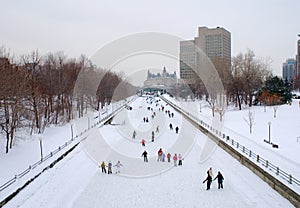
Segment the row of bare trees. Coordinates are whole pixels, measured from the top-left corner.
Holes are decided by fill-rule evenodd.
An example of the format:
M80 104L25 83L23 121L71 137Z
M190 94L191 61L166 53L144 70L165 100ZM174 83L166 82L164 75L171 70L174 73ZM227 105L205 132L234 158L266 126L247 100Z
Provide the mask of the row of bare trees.
M135 93L135 87L126 82L124 78L119 74L97 68L84 55L76 59L68 59L62 52L56 53L52 53L42 56L36 51L22 56L16 61L2 48L0 51L0 81L1 85L0 92L0 120L1 132L5 134L6 140L6 153L12 146L16 130L22 127L28 127L31 133L42 133L46 127L52 124L61 124L69 121L77 116L82 117L86 109L90 107L97 110L106 103L123 99Z
M241 110L242 105L243 103L251 107L253 104L253 99L257 91L261 89L267 77L271 76L271 72L268 70L269 64L260 60L255 58L254 51L249 50L244 54L240 53L235 57L233 57L232 61L231 70L228 77L229 82L226 87L226 90L228 98L231 101Z
M245 53L241 53L236 56L231 58L231 60L227 58L218 57L210 58L213 64L224 87L224 93L226 93L226 102L223 102L224 98L222 98L222 105L231 102L241 110L242 108L242 104L249 105L250 108L253 104L253 99L255 94L263 85L267 77L271 75L271 72L268 70L270 63L261 60L256 58L254 52L248 49ZM208 102L212 109L215 108L217 97L209 94L206 89L207 88L200 79L196 75L191 81L192 84L190 86L196 97L206 96ZM212 85L216 84L214 76L212 79L207 82ZM223 107L221 105L218 110L222 113L223 112L219 110Z

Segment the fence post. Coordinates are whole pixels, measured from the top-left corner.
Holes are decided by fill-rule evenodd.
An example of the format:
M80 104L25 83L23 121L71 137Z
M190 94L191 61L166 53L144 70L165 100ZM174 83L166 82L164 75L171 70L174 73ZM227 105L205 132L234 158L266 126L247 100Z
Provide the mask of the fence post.
M268 160L266 160L266 168L268 168Z
M252 155L252 151L250 149L249 154L250 159Z
M245 152L245 148L244 145L242 149L243 153Z
M71 138L73 141L74 136L73 138L73 125L71 125Z
M237 147L239 150L239 143L237 141Z
M289 183L292 184L292 175L290 173L289 178Z
M39 138L40 152L41 157L41 161L43 161L43 151L42 138Z
M276 170L276 175L279 175L279 167L277 167Z
M232 138L232 145L234 145L234 140Z
M257 162L259 162L259 155L257 155Z

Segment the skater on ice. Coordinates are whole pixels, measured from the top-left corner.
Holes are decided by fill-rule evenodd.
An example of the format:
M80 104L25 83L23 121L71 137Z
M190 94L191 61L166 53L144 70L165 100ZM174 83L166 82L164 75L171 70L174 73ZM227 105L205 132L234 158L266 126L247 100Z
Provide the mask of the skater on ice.
M137 134L135 130L133 132L132 138L135 139Z
M163 152L161 147L158 152L158 157L157 161L162 161L162 158Z
M148 162L147 154L148 156L148 154L146 150L142 153L142 157L144 157L144 162Z
M146 141L144 140L146 139L142 139L141 143L143 147L144 146L145 146Z
M179 128L177 125L175 129L176 133L177 134L178 134Z
M176 168L177 166L177 162L178 158L176 152L173 157L174 165Z
M203 183L207 182L207 186L206 190L209 190L212 182L212 178L208 170L207 172L207 177L203 182Z
M212 167L210 167L208 171L208 173L213 179L213 174Z
M167 159L170 164L171 161L171 154L169 152L167 155Z
M223 190L223 182L224 178L220 171L218 171L218 173L216 177L215 176L214 180L219 179L217 180L218 182L218 189L222 188Z
M152 140L150 141L154 142L154 138L155 134L153 130L152 133Z
M159 124L156 128L156 133L159 133Z
M102 174L103 172L106 173L106 165L104 161L103 161L100 166L102 170Z
M112 165L111 161L109 161L108 166L108 174L112 174Z
M166 156L164 152L162 152L162 162L165 162L165 158Z
M183 158L181 154L178 154L178 166L182 166L182 162Z
M120 173L120 170L123 165L119 160L114 166L115 168L116 166L116 174Z

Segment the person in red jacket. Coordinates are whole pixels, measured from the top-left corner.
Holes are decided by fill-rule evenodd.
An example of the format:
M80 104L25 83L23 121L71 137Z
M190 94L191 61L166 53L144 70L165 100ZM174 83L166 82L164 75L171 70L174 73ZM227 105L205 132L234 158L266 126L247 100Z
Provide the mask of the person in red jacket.
M162 161L162 158L163 152L161 147L158 152L158 157L157 161Z
M146 142L143 138L141 142L142 146L145 146L145 142Z
M177 166L177 162L178 158L176 152L174 156L173 155L174 166L176 167Z

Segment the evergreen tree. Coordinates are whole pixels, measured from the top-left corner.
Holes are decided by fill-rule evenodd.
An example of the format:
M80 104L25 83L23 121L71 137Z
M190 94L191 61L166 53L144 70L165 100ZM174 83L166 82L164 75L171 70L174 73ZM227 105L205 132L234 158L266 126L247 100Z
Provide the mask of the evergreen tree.
M263 87L259 92L258 99L261 102L267 105L274 105L283 104L291 101L292 97L290 84L288 82L284 82L282 78L280 78L277 76L269 76L271 77L267 78Z

